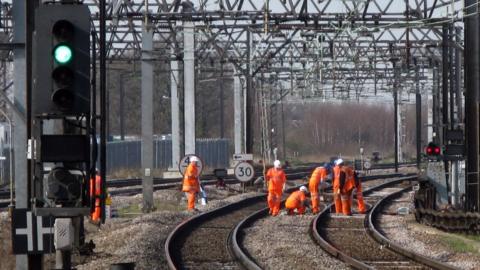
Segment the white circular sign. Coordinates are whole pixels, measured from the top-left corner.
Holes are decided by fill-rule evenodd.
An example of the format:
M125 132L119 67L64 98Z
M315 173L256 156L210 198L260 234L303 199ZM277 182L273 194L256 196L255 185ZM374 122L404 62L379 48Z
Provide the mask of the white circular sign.
M202 174L203 166L203 162L198 156L191 154L187 154L189 155L186 155L180 160L179 165L179 171L183 176L190 162L190 158L192 157L196 157L198 159L197 166L199 174L200 175Z
M364 168L366 169L370 169L371 167L371 163L369 161L365 161L364 164Z
M250 163L246 162L240 162L235 166L234 173L237 179L242 182L246 182L251 180L254 178L255 174L254 168L253 167Z

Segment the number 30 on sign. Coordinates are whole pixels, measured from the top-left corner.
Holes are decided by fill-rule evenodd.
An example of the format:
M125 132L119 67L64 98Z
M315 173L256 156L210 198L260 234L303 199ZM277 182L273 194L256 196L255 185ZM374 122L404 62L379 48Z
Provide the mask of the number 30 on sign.
M238 163L234 170L234 173L237 179L242 182L246 182L251 180L254 178L255 174L253 166L250 163L246 162L241 162L239 163Z

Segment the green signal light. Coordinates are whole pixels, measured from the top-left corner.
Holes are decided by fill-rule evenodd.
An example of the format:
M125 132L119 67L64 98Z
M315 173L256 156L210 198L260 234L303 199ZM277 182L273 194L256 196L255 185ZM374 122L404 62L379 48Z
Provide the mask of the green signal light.
M73 53L71 48L68 46L64 44L62 44L55 47L54 52L54 58L57 63L61 64L65 64L71 61L73 57Z

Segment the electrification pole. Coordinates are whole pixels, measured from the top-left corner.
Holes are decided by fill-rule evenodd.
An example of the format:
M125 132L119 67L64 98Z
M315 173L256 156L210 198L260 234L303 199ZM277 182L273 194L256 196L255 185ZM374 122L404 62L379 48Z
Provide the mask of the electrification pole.
M480 152L479 145L479 111L480 69L480 38L479 31L480 27L479 18L479 8L476 0L465 0L465 18L464 16L465 27L464 33L465 39L465 64L464 62L466 92L465 97L465 124L466 146L466 153L467 157L466 164L466 210L471 211L479 211L480 202L479 165L479 156Z

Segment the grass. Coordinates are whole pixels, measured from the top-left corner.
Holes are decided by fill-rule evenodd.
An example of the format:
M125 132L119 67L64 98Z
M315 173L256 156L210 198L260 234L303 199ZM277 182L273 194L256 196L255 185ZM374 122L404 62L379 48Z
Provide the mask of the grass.
M155 205L156 211L181 211L185 209L186 207L185 205L181 205L178 201L155 201ZM134 203L126 207L121 208L117 210L118 216L122 218L125 217L130 217L133 215L140 215L144 213L142 213L141 204Z
M444 235L441 239L441 240L444 244L448 246L454 251L460 253L469 253L480 254L479 248L480 244L480 243L474 243L480 241L480 236L466 235L454 235L450 236L448 235Z
M471 240L476 241L477 241L480 246L480 235L462 235L465 237Z

